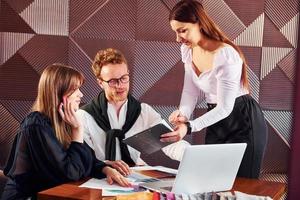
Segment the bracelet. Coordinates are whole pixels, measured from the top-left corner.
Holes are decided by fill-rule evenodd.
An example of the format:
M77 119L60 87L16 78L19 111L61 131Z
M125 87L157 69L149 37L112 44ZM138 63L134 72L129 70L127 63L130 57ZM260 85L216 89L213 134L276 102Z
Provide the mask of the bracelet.
M187 135L190 135L191 133L191 125L189 121L188 121L184 123L187 127Z

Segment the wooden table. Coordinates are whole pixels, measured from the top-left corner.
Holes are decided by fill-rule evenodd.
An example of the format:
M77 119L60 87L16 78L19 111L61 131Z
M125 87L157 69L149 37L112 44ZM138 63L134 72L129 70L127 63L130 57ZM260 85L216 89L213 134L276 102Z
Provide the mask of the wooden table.
M38 193L38 200L59 200L66 199L64 200L87 199L91 200L98 199L96 200L104 199L114 199L113 197L109 197L101 198L101 190L97 189L81 188L77 186L81 184L87 180L82 181L69 183L58 186ZM254 179L237 178L234 183L232 191L238 191L243 192L249 194L257 195L268 196L276 200L280 198L283 194L285 190L286 186L284 183L266 181Z

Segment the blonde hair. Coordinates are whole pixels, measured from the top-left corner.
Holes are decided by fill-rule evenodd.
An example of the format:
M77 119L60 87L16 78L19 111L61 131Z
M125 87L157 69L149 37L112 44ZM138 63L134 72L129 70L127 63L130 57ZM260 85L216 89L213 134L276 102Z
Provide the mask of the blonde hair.
M111 48L107 48L109 49L106 49L98 51L95 57L92 65L92 69L94 73L94 74L97 78L101 78L100 76L102 67L105 65L110 64L120 64L125 63L127 66L127 61L124 55L119 50Z
M212 20L208 15L200 2L193 0L181 0L174 6L170 12L169 17L169 21L174 20L187 23L194 23L192 24L198 23L200 27L200 32L209 38L216 41L220 41L228 44L232 46L238 52L240 56L243 61L241 81L242 85L249 90L249 87L247 71L247 64L244 55L238 46L233 43L219 28Z
M38 88L38 92L36 100L32 108L33 111L38 111L44 114L49 117L53 127L54 127L54 132L58 140L61 142L64 147L68 147L71 141L70 133L71 129L70 125L65 122L61 117L58 111L59 105L63 100L63 96L71 93L82 85L84 81L84 77L81 73L74 69L69 66L64 65L59 63L55 63L45 68L40 78Z

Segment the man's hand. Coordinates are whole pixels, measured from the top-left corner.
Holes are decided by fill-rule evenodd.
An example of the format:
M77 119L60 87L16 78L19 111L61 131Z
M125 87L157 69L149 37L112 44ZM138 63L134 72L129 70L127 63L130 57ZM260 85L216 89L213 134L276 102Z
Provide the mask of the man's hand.
M111 161L107 160L106 162L105 160L105 163L111 166L123 175L126 176L130 174L131 172L129 167L125 162L121 160Z
M183 139L183 138L187 133L187 125L183 123L177 125L173 132L166 133L161 135L161 137L160 141L165 142L176 142Z
M119 184L121 186L126 187L130 187L132 186L124 176L120 174L117 170L112 168L108 166L104 167L102 171L107 177L107 181L109 184L113 184L115 182Z

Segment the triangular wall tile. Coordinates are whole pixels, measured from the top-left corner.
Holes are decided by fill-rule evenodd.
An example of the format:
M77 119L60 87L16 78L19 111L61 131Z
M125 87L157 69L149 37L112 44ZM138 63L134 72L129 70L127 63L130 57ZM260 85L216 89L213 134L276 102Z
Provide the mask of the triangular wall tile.
M264 25L263 40L263 47L278 47L287 48L291 48L293 47L283 34L280 31L270 19L265 15Z
M234 41L235 44L242 46L248 46L257 47L261 47L263 42L263 37L264 19L264 15L263 12L260 16L247 27Z
M171 105L178 106L180 102L181 94L182 89L183 85L184 69L183 64L180 60L178 63L156 82L152 87L148 89L145 93L140 99L143 102L148 102L149 104L160 105Z
M70 33L74 32L87 21L102 8L104 5L110 1L104 0L83 0L85 1L79 0L73 0L69 2L69 8L70 6L69 13L70 11L69 18L69 29Z
M52 0L50 1L36 0L29 6L20 14L25 21L34 29L36 33L40 34L51 35L56 35L67 36L69 32L68 28L69 26L69 0Z
M69 38L64 36L58 36L40 35L36 35L29 41L18 51L35 70L40 74L41 74L45 67L46 67L51 64L56 63L60 63L67 64L68 58L67 60L68 50L68 44Z
M295 83L296 75L297 53L297 49L293 49L287 56L278 63L279 68L282 69L283 73L285 73L288 78L294 83Z
M32 29L22 18L16 11L11 8L9 4L5 1L1 1L0 14L0 31L3 32L15 32L26 33L30 33L34 34L35 33Z
M209 15L225 34L232 40L234 40L246 27L243 23L239 18L223 0L214 1L208 0L203 0L203 5Z
M88 18L88 20L84 21L84 24L79 27L70 34L74 37L83 37L104 39L135 40L136 24L136 15L137 0L128 0L124 1L110 0L99 10ZM113 15L117 11L119 13Z
M262 48L262 52L261 71L261 75L260 80L264 79L276 66L276 64L286 56L289 52L293 50L294 49L288 48L269 47L264 47Z
M17 0L7 0L7 3L18 13L20 13L33 2L35 1L33 0L21 0L23 1Z
M280 31L288 40L293 46L295 48L297 47L298 39L298 35L299 17L299 13L296 14L291 20L280 29Z
M233 11L244 24L248 27L254 20L258 18L259 15L264 12L264 1L266 0L254 0L256 1L250 0L243 0L243 5L241 5L241 1L239 0L224 0L226 3ZM246 5L248 6L243 6Z
M264 115L266 119L271 125L280 135L281 136L283 141L289 146L290 146L291 138L292 127L293 117L293 113L288 111L263 111Z
M177 62L181 60L180 51L180 47L178 43L156 42L138 41L136 43L135 56L133 76L132 87L133 91L133 95L138 99L174 66Z
M13 55L29 40L35 35L33 34L21 33L3 32L5 33L2 33L3 40L0 48L3 48L3 61L1 62L5 62ZM5 52L4 50L5 48Z

